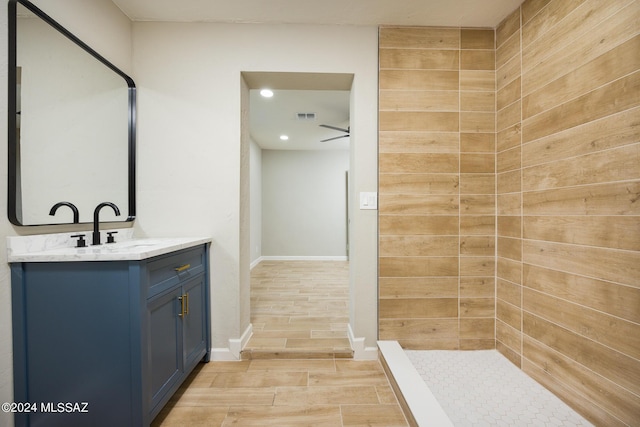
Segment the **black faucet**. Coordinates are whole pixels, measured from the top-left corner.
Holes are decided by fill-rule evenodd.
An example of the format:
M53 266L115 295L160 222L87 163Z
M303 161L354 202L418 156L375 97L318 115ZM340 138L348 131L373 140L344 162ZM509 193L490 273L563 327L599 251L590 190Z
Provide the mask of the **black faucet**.
M49 213L49 215L54 216L58 208L62 206L68 206L73 212L73 223L79 223L79 212L77 208L74 204L69 202L63 201L64 202L59 202L54 205L51 209Z
M110 206L114 211L116 216L119 216L120 214L119 208L113 203L109 202L103 202L96 207L94 211L93 231L92 240L92 245L101 245L100 239L99 222L99 213L102 208L106 206Z

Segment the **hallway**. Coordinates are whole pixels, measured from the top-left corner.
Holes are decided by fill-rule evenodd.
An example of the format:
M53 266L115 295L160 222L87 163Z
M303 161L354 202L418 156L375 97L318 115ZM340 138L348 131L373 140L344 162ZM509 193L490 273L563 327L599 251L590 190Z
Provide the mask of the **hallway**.
M243 359L276 358L351 358L352 353L347 336L349 289L349 265L347 261L263 261L251 271L251 319L254 333L243 351Z

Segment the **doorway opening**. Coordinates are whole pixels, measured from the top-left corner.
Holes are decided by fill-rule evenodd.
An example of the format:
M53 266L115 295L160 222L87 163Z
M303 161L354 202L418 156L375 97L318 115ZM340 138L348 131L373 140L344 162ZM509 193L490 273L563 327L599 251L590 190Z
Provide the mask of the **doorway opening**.
M351 149L350 138L350 96L353 74L255 72L243 72L245 88L243 114L243 143L248 144L248 158L249 249L250 315L253 334L243 351L243 357L323 357L351 357L352 353L347 334L349 320L348 205L348 175ZM270 90L266 97L259 92L264 89Z

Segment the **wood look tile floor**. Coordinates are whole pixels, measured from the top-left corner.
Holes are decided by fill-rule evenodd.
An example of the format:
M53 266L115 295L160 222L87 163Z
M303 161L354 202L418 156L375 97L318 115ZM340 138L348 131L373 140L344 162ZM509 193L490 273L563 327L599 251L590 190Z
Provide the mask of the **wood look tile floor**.
M251 319L253 327L253 334L243 352L243 359L267 358L290 358L311 357L316 358L353 357L347 334L349 290L349 266L347 261L263 261L251 271Z
M199 365L152 423L152 427L199 426L329 426L408 426L405 418L379 361L352 361L346 330L348 319L348 262L268 261L260 264L252 270L251 281L252 320L254 333L245 350L242 362L211 362Z

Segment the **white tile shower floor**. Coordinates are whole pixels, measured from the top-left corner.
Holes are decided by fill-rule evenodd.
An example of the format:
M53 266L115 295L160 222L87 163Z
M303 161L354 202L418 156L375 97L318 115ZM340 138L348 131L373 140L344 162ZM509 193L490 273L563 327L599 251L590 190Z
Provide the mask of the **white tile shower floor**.
M592 425L557 397L515 366L495 350L469 351L448 351L434 350L424 351L404 350L407 356L455 427L477 426L588 426Z

